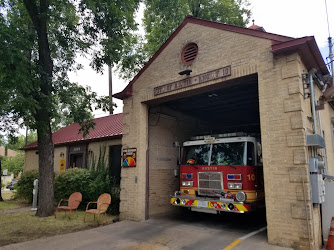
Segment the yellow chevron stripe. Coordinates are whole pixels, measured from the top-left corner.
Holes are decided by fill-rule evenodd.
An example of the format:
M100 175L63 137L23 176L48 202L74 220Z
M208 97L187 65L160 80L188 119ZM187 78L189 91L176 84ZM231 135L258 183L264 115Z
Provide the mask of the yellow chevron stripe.
M235 204L235 205L239 211L242 211L247 212L248 211L246 207L240 204Z

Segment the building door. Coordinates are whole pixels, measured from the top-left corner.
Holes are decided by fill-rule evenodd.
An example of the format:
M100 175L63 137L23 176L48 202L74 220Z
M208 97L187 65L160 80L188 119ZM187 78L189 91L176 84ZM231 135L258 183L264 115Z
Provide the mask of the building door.
M83 168L83 154L71 154L70 157L70 166L68 167L73 168Z
M117 145L113 146L110 146L109 149L109 157L110 171L110 175L115 178L115 184L119 186L120 184L121 165L121 145Z

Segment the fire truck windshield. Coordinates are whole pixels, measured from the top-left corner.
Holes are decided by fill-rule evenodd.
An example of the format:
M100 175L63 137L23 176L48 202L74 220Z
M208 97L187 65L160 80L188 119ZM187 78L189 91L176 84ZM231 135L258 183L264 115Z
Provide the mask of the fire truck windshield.
M246 142L234 142L232 143L226 143L206 144L200 145L186 146L184 149L185 155L184 153L183 164L198 165L245 165L246 162L245 157L247 157L246 148ZM210 148L212 147L211 156L210 153Z
M211 165L244 165L244 156L245 142L238 142L234 143L225 143L213 144L212 148Z
M185 147L185 156L183 164L202 165L209 165L209 162L210 144L206 144L202 145L197 145L193 146Z

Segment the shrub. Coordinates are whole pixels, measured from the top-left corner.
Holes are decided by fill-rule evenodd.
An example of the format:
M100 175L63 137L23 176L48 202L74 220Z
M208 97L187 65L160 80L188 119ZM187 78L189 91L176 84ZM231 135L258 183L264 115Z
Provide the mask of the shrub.
M55 199L57 202L61 199L67 199L71 194L75 192L79 192L82 194L83 198L80 208L85 208L86 204L91 201L96 201L99 196L104 193L111 193L111 187L113 183L111 182L109 177L105 171L98 172L94 171L90 171L86 169L70 169L66 171L59 174L55 177L55 184L54 189L55 195Z
M30 170L32 171L27 171L22 174L21 177L16 186L17 190L16 196L20 198L22 198L26 200L30 203L32 202L33 196L32 189L33 191L33 183L35 179L38 179L38 170Z
M91 172L85 169L68 169L66 171L56 175L55 180L54 186L55 200L57 202L61 199L67 199L72 193L77 192L82 193L83 197L83 202L86 203L92 196L90 191L89 186L92 180L91 176Z

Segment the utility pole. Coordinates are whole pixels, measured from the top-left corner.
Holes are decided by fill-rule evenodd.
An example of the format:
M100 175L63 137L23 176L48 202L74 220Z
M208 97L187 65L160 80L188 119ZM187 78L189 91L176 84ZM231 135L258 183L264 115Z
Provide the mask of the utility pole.
M332 49L333 47L332 38L330 37L328 37L329 53L329 57L328 57L330 61L330 65L332 77L334 77L334 72L333 63L334 57Z
M111 66L108 65L108 69L109 81L109 98L110 96L109 112L111 114L113 114L113 110L112 95L113 91L112 90L112 70Z

